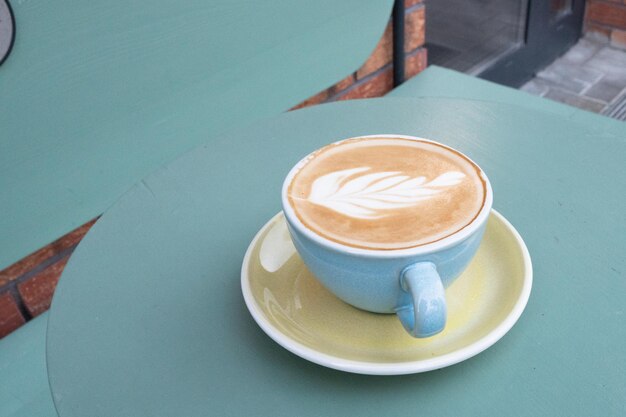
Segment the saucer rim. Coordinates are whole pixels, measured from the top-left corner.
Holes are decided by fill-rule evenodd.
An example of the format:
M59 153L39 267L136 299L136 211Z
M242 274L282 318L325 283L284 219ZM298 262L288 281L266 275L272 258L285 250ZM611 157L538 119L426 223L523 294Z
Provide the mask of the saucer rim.
M468 359L482 352L493 345L507 333L518 320L525 308L529 299L532 287L533 276L532 263L527 247L521 236L512 224L501 214L492 207L490 215L494 215L508 230L515 239L522 256L524 272L522 289L519 296L509 314L492 330L480 339L469 345L455 351L430 359L392 363L369 362L346 359L332 355L313 349L298 342L283 333L270 322L257 304L252 293L248 271L252 254L261 237L267 230L283 214L282 210L265 223L255 235L248 247L242 262L241 277L241 287L245 303L254 320L270 338L287 350L311 362L330 368L346 372L370 375L399 375L419 373L438 369L453 365Z

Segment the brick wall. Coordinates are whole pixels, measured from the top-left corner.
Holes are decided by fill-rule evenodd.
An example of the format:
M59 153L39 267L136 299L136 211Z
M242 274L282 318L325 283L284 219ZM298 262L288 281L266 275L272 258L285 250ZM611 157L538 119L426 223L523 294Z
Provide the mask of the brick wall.
M586 33L593 33L610 41L613 46L626 49L626 0L587 0L586 7L584 25L584 29Z
M53 293L59 278L73 250L94 223L94 219L0 272L0 339L31 319L44 312L49 308ZM384 95L393 88L393 28L390 20L381 39L371 55L361 67L347 77L294 107L295 109L331 101L378 97ZM405 43L404 47L405 71L405 79L409 78L420 72L426 67L427 55L424 45L425 29L425 12L422 0L405 0Z

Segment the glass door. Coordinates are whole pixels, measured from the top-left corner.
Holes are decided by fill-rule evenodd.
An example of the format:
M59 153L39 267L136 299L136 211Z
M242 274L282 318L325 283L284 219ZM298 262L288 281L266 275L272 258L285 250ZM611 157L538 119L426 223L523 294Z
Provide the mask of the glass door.
M430 63L450 68L510 86L519 86L529 79L538 71L564 52L577 41L581 33L584 4L584 0L429 0L426 5L426 44Z

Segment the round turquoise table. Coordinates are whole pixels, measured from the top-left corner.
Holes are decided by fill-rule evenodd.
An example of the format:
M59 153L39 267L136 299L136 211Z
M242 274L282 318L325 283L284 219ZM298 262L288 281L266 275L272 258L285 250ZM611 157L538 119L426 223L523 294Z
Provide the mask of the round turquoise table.
M131 189L101 217L74 253L59 284L49 318L47 353L50 384L60 417L133 416L539 416L626 416L626 206L625 138L595 134L592 126L577 125L569 120L508 105L465 100L429 99L377 99L330 104L285 114L244 129L219 136L159 170ZM312 364L286 351L264 334L248 314L240 290L240 267L247 245L260 227L280 209L280 183L293 163L312 150L340 138L374 133L398 133L432 138L461 149L483 167L493 182L496 208L514 224L527 243L534 263L534 286L527 309L513 329L499 343L472 359L438 371L399 377L374 377L344 373Z

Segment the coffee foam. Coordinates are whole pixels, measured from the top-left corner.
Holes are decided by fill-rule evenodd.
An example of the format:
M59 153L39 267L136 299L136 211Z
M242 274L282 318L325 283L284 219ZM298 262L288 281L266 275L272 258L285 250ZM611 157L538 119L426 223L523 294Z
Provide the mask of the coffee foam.
M379 250L405 249L436 242L461 230L475 219L485 202L486 185L479 168L462 154L437 143L403 138L368 137L351 139L327 146L310 155L294 175L287 189L287 198L297 217L305 226L326 239L352 247Z

